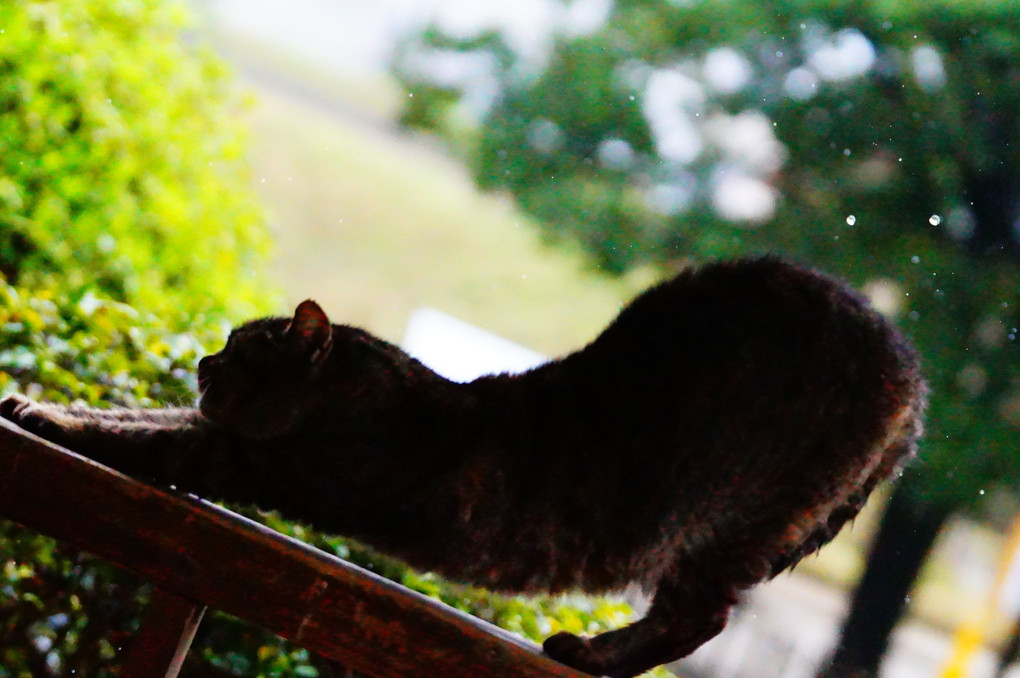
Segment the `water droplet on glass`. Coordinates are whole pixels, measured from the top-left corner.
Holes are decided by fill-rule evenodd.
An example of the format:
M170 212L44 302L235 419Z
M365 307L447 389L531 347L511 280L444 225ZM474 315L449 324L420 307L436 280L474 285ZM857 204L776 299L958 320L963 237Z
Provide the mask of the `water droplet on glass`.
M931 225L936 226L940 224L942 220L941 216L937 214L933 214L928 220Z
M846 223L851 226L853 226L856 222L856 216L851 214L846 217Z

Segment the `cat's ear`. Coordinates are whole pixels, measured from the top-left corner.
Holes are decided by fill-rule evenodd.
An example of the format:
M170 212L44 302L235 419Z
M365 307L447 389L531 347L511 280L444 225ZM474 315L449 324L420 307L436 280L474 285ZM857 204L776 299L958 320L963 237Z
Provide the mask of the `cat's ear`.
M310 361L314 364L320 363L328 354L332 346L332 328L329 320L324 311L313 300L307 300L299 304L292 320L286 331L288 338L293 340L309 357Z

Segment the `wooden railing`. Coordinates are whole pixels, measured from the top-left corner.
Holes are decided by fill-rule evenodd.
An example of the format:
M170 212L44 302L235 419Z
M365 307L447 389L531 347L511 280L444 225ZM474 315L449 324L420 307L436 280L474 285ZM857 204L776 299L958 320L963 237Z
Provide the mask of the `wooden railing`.
M176 677L207 605L249 621L363 674L380 677L431 676L474 678L523 676L581 678L585 675L548 659L534 644L201 499L171 494L134 480L38 438L0 418L0 515L142 575L156 586L138 634L123 663L122 678Z

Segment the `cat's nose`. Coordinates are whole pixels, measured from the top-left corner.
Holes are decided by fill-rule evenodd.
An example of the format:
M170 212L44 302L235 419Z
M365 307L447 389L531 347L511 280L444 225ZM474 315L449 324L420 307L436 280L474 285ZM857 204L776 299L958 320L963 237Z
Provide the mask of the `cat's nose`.
M211 369L214 368L217 361L217 354L206 356L200 359L198 363L198 370L199 374L206 373Z

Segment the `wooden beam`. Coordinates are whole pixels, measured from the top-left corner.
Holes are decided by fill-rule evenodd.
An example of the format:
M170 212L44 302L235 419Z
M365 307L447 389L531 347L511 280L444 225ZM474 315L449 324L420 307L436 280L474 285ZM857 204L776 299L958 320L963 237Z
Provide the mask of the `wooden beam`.
M177 678L205 611L204 605L197 605L174 594L168 593L157 587L153 591L144 613L138 633L128 651L120 674L121 678Z
M0 515L139 573L164 591L214 607L256 624L367 675L377 677L431 675L449 678L529 677L582 678L586 675L549 659L534 645L498 628L198 498L168 494L42 440L0 418Z

